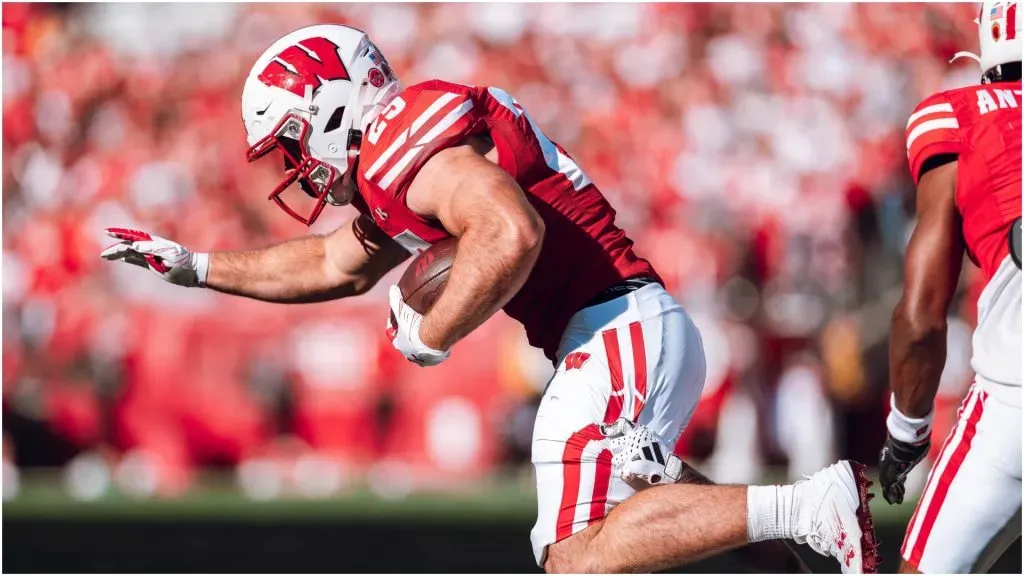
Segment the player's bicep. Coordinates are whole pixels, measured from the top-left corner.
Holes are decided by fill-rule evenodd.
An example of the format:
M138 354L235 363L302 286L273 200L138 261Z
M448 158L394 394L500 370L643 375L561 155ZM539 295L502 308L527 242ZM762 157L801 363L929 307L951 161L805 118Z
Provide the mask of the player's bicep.
M957 174L957 162L948 162L925 172L918 186L916 203L917 223L908 245L905 261L904 284L904 306L908 313L919 315L945 316L956 290L964 253L964 246L961 233L961 219L955 204L955 197Z
M437 153L425 164L411 184L406 197L407 204L414 212L438 219L449 233L459 237L472 226L489 227L501 234L511 234L528 241L538 240L543 231L543 223L516 181L501 168L485 158L476 140L465 144L449 148Z
M351 284L357 292L362 292L372 287L381 277L404 261L409 256L408 252L376 226L369 217L361 214L327 236L325 240L325 256L324 261L325 273L331 276L339 284Z

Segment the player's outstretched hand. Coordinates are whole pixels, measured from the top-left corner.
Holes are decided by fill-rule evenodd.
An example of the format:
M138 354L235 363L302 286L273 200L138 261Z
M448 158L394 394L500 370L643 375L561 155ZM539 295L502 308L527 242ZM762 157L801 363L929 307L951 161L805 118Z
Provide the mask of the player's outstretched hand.
M124 228L107 228L104 233L120 242L107 248L101 253L101 257L108 260L119 260L148 269L170 283L188 287L205 286L209 257L207 253L193 252L174 242L145 232Z
M880 452L879 459L879 473L883 496L889 504L901 504L904 498L906 477L913 468L927 455L930 444L927 440L921 443L913 444L900 441L894 438L889 434Z

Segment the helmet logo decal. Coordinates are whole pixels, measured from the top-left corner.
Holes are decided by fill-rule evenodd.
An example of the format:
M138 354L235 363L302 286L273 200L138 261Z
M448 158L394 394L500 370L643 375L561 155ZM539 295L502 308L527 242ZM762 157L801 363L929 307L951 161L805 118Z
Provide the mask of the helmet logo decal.
M290 46L277 55L257 77L266 85L281 88L301 97L305 96L305 86L311 86L314 94L318 91L324 81L349 80L350 76L338 53L338 46L323 37L317 37L299 41L297 45Z
M385 82L385 77L383 72L376 68L370 68L368 72L368 79L371 85L376 88L379 88L383 86Z

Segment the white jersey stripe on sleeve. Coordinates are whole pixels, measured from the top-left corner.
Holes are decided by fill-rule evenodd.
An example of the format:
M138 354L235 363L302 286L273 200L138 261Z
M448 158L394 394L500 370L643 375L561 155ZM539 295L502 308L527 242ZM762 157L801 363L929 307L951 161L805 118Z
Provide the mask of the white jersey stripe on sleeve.
M423 126L437 113L444 107L458 96L456 93L446 93L440 97L429 107L412 123L410 133L415 136Z
M434 101L411 125L412 126L397 136L395 140L376 160L364 174L367 179L372 178L378 171L382 169L396 152L404 145L411 135L415 135L429 120L448 104L458 96L453 93L446 93Z
M417 146L421 146L431 141L450 128L453 124L470 111L473 107L473 100L467 100L451 111L443 118L417 142Z
M397 136L395 140L376 160L365 173L365 177L368 179L375 175L388 161L395 152L405 144L409 135L409 131L404 131Z
M448 129L460 118L473 108L472 100L466 100L447 114L398 160L392 166L382 177L378 183L381 188L388 188L408 167L424 146ZM442 107L438 105L436 109L425 111L412 127L413 135L432 116ZM448 98L443 104L450 102L452 98Z
M939 119L929 120L921 123L914 128L907 137L907 150L910 150L915 140L928 132L940 129L955 129L960 127L956 118L937 118Z
M928 115L942 112L953 113L953 106L949 103L940 103L938 104L930 105L912 114L909 118L907 124L908 130L912 124L921 117Z
M408 166L418 153L422 150L422 146L414 146L409 149L382 177L378 183L380 187L385 189L389 187L392 183Z

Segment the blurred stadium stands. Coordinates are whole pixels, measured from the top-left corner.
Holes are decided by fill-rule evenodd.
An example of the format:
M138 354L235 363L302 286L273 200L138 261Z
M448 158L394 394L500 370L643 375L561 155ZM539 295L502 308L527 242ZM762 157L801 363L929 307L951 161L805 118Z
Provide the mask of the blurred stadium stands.
M4 500L30 493L37 470L57 470L62 494L86 501L116 490L136 496L185 497L213 469L254 499L335 496L366 485L387 498L424 490L461 490L497 476L519 477L527 494L533 407L551 369L507 318L496 318L455 349L451 360L437 369L421 370L394 354L383 335L386 283L356 301L302 306L278 306L171 286L136 269L100 261L105 225L138 225L199 249L258 247L305 231L264 198L280 179L280 165L270 160L247 166L239 106L242 79L257 55L277 37L302 25L334 21L366 29L407 84L430 78L500 86L514 94L553 138L570 151L618 209L619 220L701 324L711 365L704 399L685 440L688 454L719 481L757 481L768 472L795 477L840 456L873 462L884 431L888 318L898 294L911 188L902 141L907 115L919 100L937 89L977 82L976 65L946 63L955 51L974 47L974 4L669 5L617 4L3 4L3 419ZM937 434L943 435L968 381L974 285L970 268L955 315ZM333 209L313 229L324 232L341 221L349 209Z

